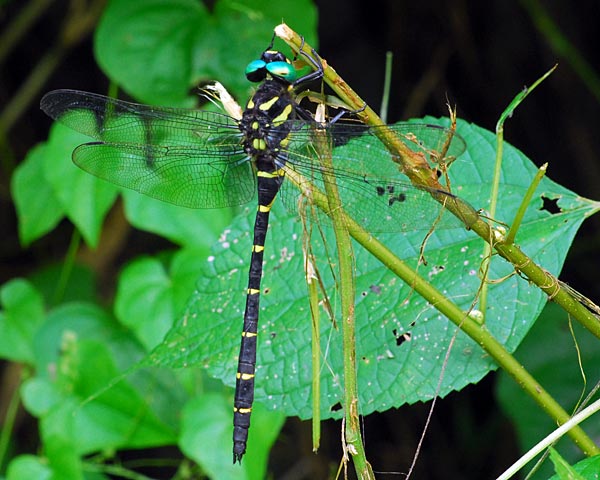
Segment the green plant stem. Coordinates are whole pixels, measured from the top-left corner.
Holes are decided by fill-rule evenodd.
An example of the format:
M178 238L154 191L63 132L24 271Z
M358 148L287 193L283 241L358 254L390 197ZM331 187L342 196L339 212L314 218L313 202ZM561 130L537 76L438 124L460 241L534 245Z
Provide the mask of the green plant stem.
M317 129L315 133L315 144L319 158L323 166L322 172L327 200L328 210L331 214L337 250L340 295L341 305L344 369L344 402L345 436L346 449L351 453L357 474L360 479L375 479L374 475L365 453L360 429L358 395L358 386L356 356L355 309L354 300L356 295L352 245L342 212L342 206L333 171L331 156L332 149L325 131ZM320 121L319 112L324 112L324 105L320 103L317 112L317 121ZM324 123L324 114L321 114L321 120Z
M560 406L484 327L468 317L454 304L442 294L420 277L370 234L366 232L350 218L345 218L349 234L381 261L387 267L410 285L439 311L445 315L475 341L538 403L543 410L560 424L564 423L571 417ZM514 244L505 244L503 236L478 217L474 219L469 216L471 230L493 246L498 254L514 265L516 270L541 289L552 299L600 339L600 323L597 318L560 286L556 278L535 263ZM343 101L353 108L360 109L366 105L329 66L325 67L325 79ZM568 432L576 444L588 455L600 454L600 450L588 436L578 427ZM411 163L415 158L409 155L403 160L403 170L416 185L432 187L433 183L420 183L419 179L428 179L428 175L413 174L420 171L420 165ZM293 48L298 49L302 43L301 38L284 24L275 28L275 33ZM382 125L381 121L367 105L362 112L364 121L372 125ZM451 202L447 208L464 221L461 213L462 205ZM385 140L387 148L394 147L396 143ZM318 206L327 212L327 204L320 205L315 201ZM306 192L316 200L318 196L313 192ZM392 151L402 156L401 149ZM310 46L304 43L304 48L310 50ZM464 213L471 215L467 208Z
M77 252L81 243L81 234L76 228L73 232L69 246L56 288L53 295L53 301L55 305L59 304L63 299L67 283L72 271L74 265Z
M490 201L489 214L491 218L495 218L498 200L503 156L504 135L504 125L507 119L511 118L518 105L542 82L556 69L557 65L555 65L538 79L529 87L525 88L516 95L501 114L496 126L496 154L494 171L490 195ZM526 209L541 177L538 172L522 201L515 217L515 221L511 224L509 232L505 239L505 243L510 244L514 243L514 239L519 228ZM492 253L492 244L487 241L484 245L483 259L481 271L487 272ZM481 289L479 306L484 315L487 308L488 284L485 278Z
M391 85L392 66L393 56L392 52L388 51L386 54L386 64L384 81L382 98L380 110L380 117L385 124L387 121L387 114L389 106L389 101Z
M313 453L318 450L320 443L320 376L321 366L320 361L321 357L320 314L318 292L318 281L314 256L310 248L310 233L308 228L306 228L306 215L302 215L304 230L304 239L303 250L305 262L305 273L309 296L309 301L312 323L311 334L312 332L311 343L312 365L313 378L312 376L312 435ZM306 202L303 202L303 207L307 207Z
M12 434L14 425L20 402L20 389L16 387L12 393L5 417L2 422L2 429L0 432L0 468L5 467L6 456L10 443L10 439Z
M534 193L542 179L545 175L547 170L548 164L544 163L538 170L525 194L514 218L510 225L510 229L506 237L505 242L507 244L513 244L517 232L521 224L527 209L530 203Z

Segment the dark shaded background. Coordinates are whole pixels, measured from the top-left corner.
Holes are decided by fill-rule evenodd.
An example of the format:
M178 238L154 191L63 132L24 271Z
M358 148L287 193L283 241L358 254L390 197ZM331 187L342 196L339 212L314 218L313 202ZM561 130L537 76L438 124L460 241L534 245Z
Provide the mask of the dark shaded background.
M394 53L389 121L427 115L446 115L446 97L458 107L458 116L493 131L499 115L516 94L558 62L558 70L520 106L505 128L505 139L520 149L538 165L549 161L548 176L583 196L600 199L600 165L597 154L600 148L600 81L594 86L584 80L574 66L579 54L596 75L600 61L599 2L593 0L574 2L563 0L543 2L543 7L532 1L339 1L318 1L320 53L370 105L380 104L386 50ZM64 256L72 227L64 221L57 230L23 251L19 245L15 213L8 188L12 171L34 144L45 139L51 121L38 110L38 98L46 91L64 86L104 93L108 83L93 62L91 36L70 48L47 80L32 95L32 101L6 133L0 148L0 226L0 282L28 274L44 263ZM439 403L414 478L494 478L517 457L517 447L509 425L493 406L494 379L492 374L482 382ZM378 471L405 472L410 464L429 406L418 405L367 417L364 422L367 455ZM273 452L271 470L276 478L325 478L340 458L339 424L327 422L320 456L310 454L310 424L290 420ZM5 108L55 39L69 2L56 1L0 67L0 111ZM600 224L596 217L586 221L570 251L561 278L593 300L600 300L600 283L597 279ZM164 245L146 235L133 235L112 270L117 272L121 261ZM548 15L574 50L566 54L553 46L556 38L538 29L544 13ZM0 29L6 28L24 4L16 1L0 8ZM390 473L379 478L404 478Z

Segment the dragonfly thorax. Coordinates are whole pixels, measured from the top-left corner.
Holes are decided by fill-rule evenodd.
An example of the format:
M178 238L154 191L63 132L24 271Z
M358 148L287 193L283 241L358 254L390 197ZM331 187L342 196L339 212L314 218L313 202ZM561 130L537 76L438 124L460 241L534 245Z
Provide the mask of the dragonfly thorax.
M276 81L267 79L257 90L248 103L239 125L244 137L243 142L244 151L258 162L262 163L271 171L276 169L276 160L281 160L280 151L282 144L289 136L290 128L287 124L288 120L296 118L295 104L291 87ZM273 168L268 168L270 164Z

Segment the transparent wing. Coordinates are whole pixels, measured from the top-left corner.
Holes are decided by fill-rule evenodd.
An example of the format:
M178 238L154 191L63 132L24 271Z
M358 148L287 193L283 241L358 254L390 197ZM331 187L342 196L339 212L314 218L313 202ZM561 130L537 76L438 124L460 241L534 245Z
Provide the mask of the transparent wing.
M73 152L73 161L84 170L108 181L170 203L193 208L215 208L245 203L255 195L255 179L251 165L241 147L241 134L234 119L219 113L149 106L122 101L91 93L68 90L56 90L42 97L41 107L49 116L71 128L101 141L80 146Z
M439 217L442 205L432 197L441 198L446 205L453 202L468 206L471 215L476 215L476 211L460 198L442 191L416 187L400 172L399 164L393 161L392 155L379 138L377 128L360 125L339 125L335 124L325 129L329 144L333 146L331 153L332 171L322 165L315 147L315 133L311 126L297 127L290 137L291 141L282 158L287 158L287 165L320 189L324 186L323 173L332 174L337 184L343 209L370 232L392 232L428 229L436 222L436 228L451 228L464 226L463 222L450 214ZM418 124L401 123L380 128L398 136L414 151L421 152L428 161L437 163L450 161L462 154L466 146L464 140L452 131L438 126ZM284 195L290 208L294 208L298 194L286 186Z

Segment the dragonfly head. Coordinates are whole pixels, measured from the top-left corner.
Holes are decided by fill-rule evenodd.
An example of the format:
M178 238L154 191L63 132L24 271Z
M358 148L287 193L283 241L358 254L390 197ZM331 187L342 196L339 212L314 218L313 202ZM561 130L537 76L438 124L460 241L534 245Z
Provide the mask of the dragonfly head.
M297 79L297 71L289 60L280 52L272 50L266 50L261 56L261 58L250 62L246 68L245 73L248 80L257 83L263 81L269 76L275 79L291 84Z

